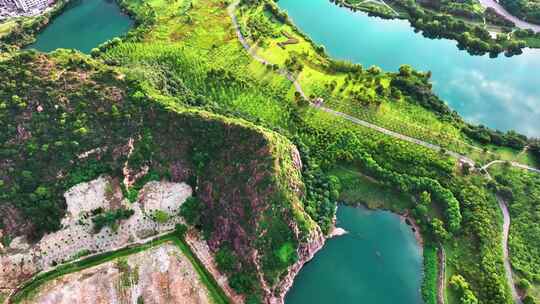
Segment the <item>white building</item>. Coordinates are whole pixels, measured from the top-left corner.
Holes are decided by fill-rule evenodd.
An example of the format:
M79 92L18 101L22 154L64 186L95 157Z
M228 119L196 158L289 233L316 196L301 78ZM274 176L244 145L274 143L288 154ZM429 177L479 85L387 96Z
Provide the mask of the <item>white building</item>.
M49 1L47 0L13 0L19 9L21 9L24 11L28 11L35 8L40 8L45 7L47 6ZM10 1L8 0L3 0L6 1Z
M21 11L27 12L36 8L44 8L48 6L50 1L48 0L0 0L0 8L4 8L7 9L15 6L18 9L23 10Z

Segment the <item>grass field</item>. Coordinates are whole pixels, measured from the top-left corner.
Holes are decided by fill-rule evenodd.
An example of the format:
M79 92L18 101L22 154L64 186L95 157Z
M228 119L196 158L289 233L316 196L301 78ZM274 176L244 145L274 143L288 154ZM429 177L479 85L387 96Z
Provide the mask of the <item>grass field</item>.
M399 192L392 190L367 176L360 174L354 166L342 164L336 167L327 173L338 177L341 183L342 188L340 194L340 200L349 204L360 204L364 205L370 209L383 209L390 210L397 213L402 213L414 206L414 203L411 197Z

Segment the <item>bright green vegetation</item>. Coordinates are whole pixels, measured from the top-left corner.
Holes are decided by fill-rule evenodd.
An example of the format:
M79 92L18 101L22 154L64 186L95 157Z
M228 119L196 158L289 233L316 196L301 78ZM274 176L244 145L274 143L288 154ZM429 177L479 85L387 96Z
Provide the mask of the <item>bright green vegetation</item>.
M513 132L504 133L479 126L472 125L465 122L432 92L431 73L424 73L413 70L410 66L404 65L400 68L398 73L385 73L376 67L365 68L359 65L333 60L325 53L323 47L315 46L309 38L302 33L269 1L262 4L239 10L241 28L244 35L254 45L258 45L257 54L270 61L295 73L306 94L310 99L323 98L325 105L337 110L405 135L424 140L467 155L475 159L482 160L481 150L472 146L488 144L515 149L517 155L527 142L527 138ZM291 36L297 43L283 45Z
M0 37L2 37L10 33L17 25L17 21L15 19L11 19L0 23Z
M119 221L127 219L133 215L134 211L130 209L117 209L112 211L108 211L104 213L97 214L96 216L92 218L93 226L95 232L100 232L102 228L106 227L110 227L113 231L117 230Z
M157 211L152 212L151 216L154 221L161 224L166 223L170 218L169 214L164 211L160 210L155 210Z
M298 74L298 79L308 97L320 97L324 99L325 104L335 109L395 131L449 147L459 151L468 149L460 132L461 122L457 116L435 96L430 91L429 79L431 74L418 73L406 65L401 74L385 73L375 66L365 70L362 66L332 60L324 52L324 48L315 47L311 41L288 22L282 23L278 15L269 14L276 9L271 3L239 11L241 24L245 24L243 31L245 36L252 39L259 46L258 54L280 66L284 66ZM281 33L291 33L298 42L291 45L277 46L288 38ZM259 27L257 22L264 24L265 31L260 33Z
M459 187L459 197L463 210L463 218L466 223L463 238L452 239L445 245L447 256L448 279L453 275L462 275L468 283L475 296L483 303L510 303L511 299L503 267L501 244L502 230L502 221L497 202L492 192L488 190L488 186L483 177L473 176L466 181L455 182L455 187ZM450 303L461 303L457 300L462 296L454 289L447 289Z
M466 304L467 303L471 304L478 303L478 300L472 291L471 291L469 283L460 275L455 275L451 277L450 282L451 287L459 294L460 303Z
M421 31L423 35L429 38L444 38L456 40L458 44L458 48L466 50L472 55L483 55L489 53L491 57L496 57L503 52L508 56L519 55L526 46L533 47L537 46L534 40L540 38L540 36L531 31L525 31L517 33L511 33L515 26L513 22L507 20L490 8L484 9L477 0L468 0L459 2L447 0L437 1L431 0L419 1L399 0L385 1L395 9L393 10L379 3L354 0L337 0L336 3L343 4L354 10L362 10L372 14L386 18L401 18L408 19L416 30ZM499 33L494 39L488 32L494 30Z
M125 257L156 247L169 242L175 244L190 261L197 272L201 280L208 290L213 301L217 304L228 304L230 301L219 286L212 276L199 261L185 242L175 234L169 234L153 240L145 244L132 247L127 247L114 251L92 256L75 262L61 265L50 271L37 275L24 285L11 299L15 303L19 303L23 300L31 297L41 286L47 282L68 274L76 272L105 263L111 261L116 261L118 267L126 267Z
M524 173L518 170L503 165L492 169L489 169L498 185L498 190L501 196L507 201L511 218L511 222L509 242L509 251L512 267L520 279L517 286L524 291L523 292L532 296L536 301L540 301L540 176L532 173Z
M422 289L422 293L423 299L425 304L437 304L437 293L438 271L438 263L437 248L432 246L428 246L424 246L423 252L424 274Z

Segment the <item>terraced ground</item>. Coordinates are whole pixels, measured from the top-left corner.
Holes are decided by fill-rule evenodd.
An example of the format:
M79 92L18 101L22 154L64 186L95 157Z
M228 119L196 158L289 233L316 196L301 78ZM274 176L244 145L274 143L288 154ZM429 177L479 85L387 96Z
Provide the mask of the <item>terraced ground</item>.
M60 304L77 303L126 303L130 302L143 303L165 303L163 302L194 304L205 304L216 303L204 283L196 269L178 247L170 243L164 243L141 252L119 258L48 281L36 289L20 303Z

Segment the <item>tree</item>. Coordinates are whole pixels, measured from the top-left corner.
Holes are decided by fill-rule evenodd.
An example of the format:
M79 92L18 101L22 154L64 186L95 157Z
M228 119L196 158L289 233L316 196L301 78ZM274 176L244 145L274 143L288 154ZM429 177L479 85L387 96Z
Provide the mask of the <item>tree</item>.
M371 67L367 69L368 73L374 76L375 76L379 75L382 71L381 68L380 68L376 66L371 66Z
M468 283L463 276L459 275L453 275L450 280L450 284L457 292L461 294L460 299L460 303L463 304L478 304L478 300L474 294L470 289L470 287Z
M424 205L425 206L430 206L432 201L430 192L424 191L420 194L420 204Z
M434 236L438 241L443 242L449 239L449 234L444 227L444 223L440 220L436 218L435 218L430 222L432 232Z
M412 75L412 67L409 65L401 65L399 69L399 76L406 77L408 77Z
M523 300L523 303L526 304L537 304L537 303L531 295L526 295Z
M203 208L203 204L198 198L194 197L190 197L180 206L180 215L185 219L188 224L195 226L199 226L201 223L201 213Z

